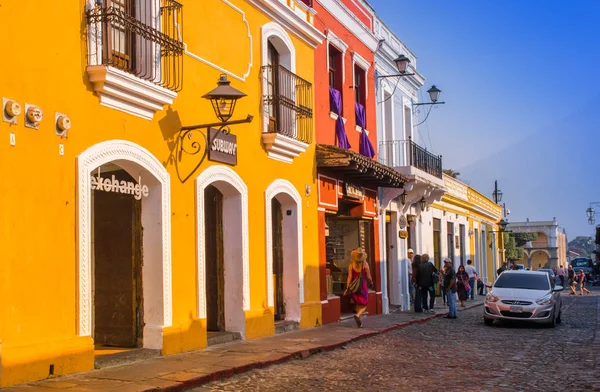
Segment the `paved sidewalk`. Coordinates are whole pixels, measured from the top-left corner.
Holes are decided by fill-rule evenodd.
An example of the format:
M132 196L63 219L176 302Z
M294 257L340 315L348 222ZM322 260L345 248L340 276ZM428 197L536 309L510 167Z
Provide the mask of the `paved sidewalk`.
M155 358L131 364L49 379L37 382L6 388L6 392L48 392L53 389L73 391L180 391L251 370L287 361L296 358L305 358L315 353L332 350L343 346L350 342L386 332L416 323L424 323L433 318L447 315L447 307L436 306L436 313L417 314L410 312L383 315L364 318L364 329L357 328L353 319L316 328L293 332L247 341L240 341L214 346L203 350ZM458 306L459 312L483 304L484 297L478 296L475 301L467 301L465 309ZM454 319L447 322L453 323Z

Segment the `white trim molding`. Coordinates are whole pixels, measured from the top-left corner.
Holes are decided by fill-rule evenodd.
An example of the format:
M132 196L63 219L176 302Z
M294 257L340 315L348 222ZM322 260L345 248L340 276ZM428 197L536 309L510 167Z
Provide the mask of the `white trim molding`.
M375 52L379 43L373 32L358 19L340 0L314 0L321 4L321 6L352 33L373 52Z
M198 318L203 319L207 318L206 307L206 283L205 278L206 274L205 237L204 202L204 190L210 185L217 187L224 195L224 231L233 230L240 230L230 237L237 238L239 243L231 244L231 250L241 252L239 255L224 255L227 270L227 263L229 258L237 258L237 264L241 264L242 286L242 311L250 310L249 263L249 240L248 217L248 188L241 178L235 171L228 167L220 165L214 165L204 170L196 179L196 207L197 233L198 287ZM231 205L227 207L228 199L231 201ZM228 309L226 309L226 319L228 318ZM226 329L229 330L226 320ZM237 330L241 333L246 332Z
M278 0L246 0L260 10L264 12L267 17L274 21L278 22L297 37L303 42L314 48L321 44L326 37L306 19L313 19L314 13L309 10L309 17L304 19L300 16L289 6Z
M101 105L125 112L148 120L151 120L156 112L162 110L165 105L172 104L177 95L177 93L154 84L111 66L97 65L87 66L87 72L96 94L99 97Z
M240 81L245 82L248 76L250 75L253 64L253 39L251 32L250 25L246 18L245 12L231 3L229 0L220 0L226 5L230 7L241 15L242 22L246 25L247 33L247 37L249 41L248 50L249 59L246 72L241 76L218 65L198 55L188 51L188 46L184 42L184 53L194 59L203 63ZM218 35L214 36L218 38Z
M77 157L78 195L77 207L78 217L77 237L78 245L78 327L77 332L78 336L92 336L93 325L92 318L93 309L92 286L93 273L92 268L92 192L90 178L92 171L107 163L114 162L130 173L149 174L147 179L156 183L146 183L159 192L158 196L152 199L155 204L142 206L142 222L154 227L147 227L148 234L144 238L144 259L143 280L150 279L149 275L154 276L152 290L144 285L149 291L144 290L144 327L143 340L145 348L162 349L162 329L172 325L172 291L171 240L170 176L160 161L144 148L131 142L122 140L110 140L94 145L83 152ZM151 219L159 218L159 226L146 221L147 214L153 215ZM159 211L152 211L151 207L155 208L158 203ZM148 306L153 312L146 311Z
M371 63L369 62L356 52L352 52L352 58L354 63L359 65L365 72L367 74L371 66Z
M264 146L268 153L268 157L277 160L287 163L292 163L294 158L307 150L309 146L307 143L276 133L262 133L262 141Z
M87 26L87 51L88 65L86 69L95 93L99 98L101 105L125 112L151 121L156 112L163 110L164 105L172 104L177 95L177 93L114 67L102 64L104 27L100 21ZM144 59L149 63L143 66L145 73L152 75L161 75L161 66L158 46L153 44L150 53L145 55ZM141 17L143 22L151 25L156 29L160 30L160 7L153 5L150 12ZM95 0L86 0L86 11L93 10L97 5Z
M272 199L277 198L282 205L282 209L291 211L290 218L284 213L283 235L284 246L284 297L289 298L286 302L286 313L291 306L297 305L296 312L299 320L299 305L304 303L304 283L303 260L303 237L302 200L300 194L288 180L278 179L271 183L265 192L266 220L266 252L267 274L267 301L269 307L274 306L273 296L274 290L272 277L273 273L272 228ZM297 267L295 276L286 274L286 266ZM286 293L286 288L291 291L297 287L298 293ZM297 284L291 284L286 286L285 281L291 281L295 283L297 279ZM285 218L295 220L286 225Z
M301 141L276 133L268 133L269 121L269 107L267 103L263 101L262 106L262 143L270 158L287 163L292 163L294 158L306 151L309 145ZM291 38L281 26L274 22L269 22L262 26L261 47L262 52L261 57L261 66L268 66L268 47L269 41L276 48L280 56L280 63L292 73L296 74L296 52ZM266 75L262 73L262 90L264 96L268 89L268 83ZM297 126L295 121L292 126Z

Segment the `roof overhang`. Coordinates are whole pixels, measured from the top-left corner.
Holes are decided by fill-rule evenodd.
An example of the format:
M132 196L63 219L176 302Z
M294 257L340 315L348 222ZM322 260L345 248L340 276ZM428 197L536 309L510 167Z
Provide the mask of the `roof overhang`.
M353 151L347 150L332 145L316 144L316 154L317 168L342 176L344 180L365 186L378 187L401 188L410 180L405 176L388 166Z

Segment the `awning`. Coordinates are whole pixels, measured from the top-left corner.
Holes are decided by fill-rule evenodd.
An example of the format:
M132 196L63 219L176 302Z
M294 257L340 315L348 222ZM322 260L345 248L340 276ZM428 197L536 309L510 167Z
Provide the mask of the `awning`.
M356 152L330 145L316 144L316 152L317 168L325 170L333 174L336 174L348 181L366 186L379 187L402 188L410 180L392 168L360 154Z

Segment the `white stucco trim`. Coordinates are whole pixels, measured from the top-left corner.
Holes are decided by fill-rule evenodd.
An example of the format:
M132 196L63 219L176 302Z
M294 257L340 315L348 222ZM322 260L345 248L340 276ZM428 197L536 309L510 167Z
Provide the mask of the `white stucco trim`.
M360 55L356 52L352 53L353 62L361 67L365 72L367 74L371 66L371 63L365 59Z
M249 240L248 217L248 188L241 178L235 171L228 167L220 165L214 165L204 170L196 179L196 214L197 226L198 294L198 318L203 319L207 318L206 307L206 286L205 279L206 273L205 264L205 237L204 202L204 192L207 186L214 185L224 194L224 209L223 220L224 230L228 230L227 226L234 230L239 223L239 232L231 237L240 237L240 244L229 245L236 247L241 244L240 249L233 249L241 252L242 284L242 310L246 311L250 309L249 266ZM231 199L231 208L238 208L239 211L228 210L226 204L227 198ZM228 311L227 291L225 294L226 318ZM233 327L236 329L229 329L226 319L226 329L233 330L238 329L239 325ZM243 336L245 331L239 331ZM226 284L228 279L226 270ZM223 258L228 259L227 254ZM225 244L225 248L229 247Z
M341 53L342 59L341 63L342 69L341 68L342 80L342 86L345 82L345 58L347 50L349 46L342 40L332 32L328 30L327 37L327 41L326 52L327 50L326 63L327 61L325 72L329 73L329 65L330 67L329 60L330 56L329 55L329 45L331 45L338 49Z
M350 45L347 44L340 38L330 30L328 30L327 33L327 43L331 45L338 49L342 54L345 54Z
M101 165L111 162L122 162L121 167L131 163L146 170L157 181L160 188L160 197L159 202L160 212L153 211L160 219L160 234L161 268L157 271L149 260L145 260L143 275L144 282L152 279L153 287L150 293L148 285L144 285L144 347L158 349L162 348L162 328L172 325L171 211L170 206L170 176L160 161L144 148L134 143L123 140L110 140L94 145L83 152L77 157L78 195L77 207L78 217L77 237L78 243L78 327L77 336L92 336L92 314L93 310L92 287L92 194L90 183L90 173ZM142 206L142 219L145 220L146 213L152 212ZM144 259L147 259L146 250L150 252L149 245L144 252ZM144 237L144 245L151 238ZM148 306L152 309L152 313L147 310ZM159 273L163 276L154 276Z
M304 283L303 260L303 237L302 230L303 226L302 211L302 200L300 194L293 185L289 181L282 179L277 179L271 183L265 192L266 242L267 284L267 302L269 307L274 306L273 296L274 290L272 277L273 273L272 230L272 216L271 207L273 198L277 198L282 205L282 209L292 211L291 218L296 221L285 224L286 214L284 210L284 247L287 251L284 255L284 281L289 280L293 282L297 281L297 304L291 303L286 303L286 314L291 320L300 321L300 304L304 303ZM297 274L289 275L285 274L286 266L293 266L297 267ZM296 296L292 293L285 293L286 286L284 282L284 297L292 298L292 303ZM289 198L281 197L282 194L287 195ZM293 312L293 307L298 308ZM292 309L292 314L287 314ZM288 289L294 285L288 285Z
M111 66L103 65L103 45L104 27L101 21L87 25L87 51L88 65L86 69L90 81L93 85L95 94L99 97L101 105L125 112L151 121L156 112L162 110L164 105L172 104L178 93L155 84L151 81L140 78ZM151 0L155 3L150 7L151 13L145 14L142 18L144 23L151 25L154 29L160 30L160 14L161 10L156 0ZM151 71L153 75L161 75L161 66L160 61L155 61L154 57L158 57L158 46L153 44L150 53L146 55L152 62L147 71ZM93 0L86 0L86 11L94 9L97 2ZM156 76L154 81L158 81L160 76Z
M377 50L378 41L371 29L364 25L340 0L314 0L317 2L328 12L351 32L373 52Z
M279 0L246 0L263 12L269 18L280 23L302 41L313 48L322 43L325 37L323 33L314 26L307 19L313 20L314 16L314 11L309 10L307 17L302 17L298 14L287 4Z
M247 37L249 41L248 48L249 58L246 72L241 76L218 65L188 50L188 46L184 42L184 53L190 57L226 74L236 79L244 82L250 74L253 64L253 37L252 37L249 23L246 18L245 12L231 3L229 0L220 0L225 4L241 15L241 21L245 24L247 32Z

